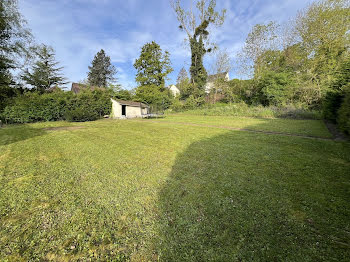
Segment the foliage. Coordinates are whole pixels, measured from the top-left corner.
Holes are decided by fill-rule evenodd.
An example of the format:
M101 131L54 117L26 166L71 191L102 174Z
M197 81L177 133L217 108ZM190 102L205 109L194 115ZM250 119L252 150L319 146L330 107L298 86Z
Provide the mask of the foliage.
M289 105L282 107L257 105L257 106L252 105L248 105L243 102L237 102L228 104L224 103L208 104L203 105L199 107L198 106L191 110L182 109L182 114L188 115L211 116L249 117L266 118L279 118L302 119L322 119L322 115L320 111L307 109L301 107L297 107L293 105Z
M180 98L183 100L187 99L193 92L194 87L192 83L191 83L189 78L185 78L185 79L181 81L181 82L177 84L177 88L180 90Z
M150 43L148 43L143 46L141 52L140 57L135 61L134 66L137 71L136 78L136 82L141 86L155 85L160 87L164 87L167 75L173 71L170 60L169 54L166 50L163 54L163 52L159 45L153 41Z
M2 112L5 107L11 103L11 99L19 95L23 92L23 89L16 88L4 85L2 87L0 84L0 113Z
M344 96L342 92L332 90L332 91L327 92L327 93L324 98L322 107L323 111L323 115L325 119L330 120L334 122L336 122L338 114L338 111L341 105Z
M277 31L278 25L272 21L267 24L256 24L248 35L246 39L245 44L240 55L242 65L241 72L247 75L250 75L252 70L254 72L254 76L259 76L261 72L261 68L265 62L261 58L263 54L267 51L272 50L276 50L277 47L275 43L277 36Z
M10 70L15 69L20 67L20 61L23 60L29 56L30 49L29 45L30 45L32 36L29 30L25 27L26 22L23 18L18 10L18 4L17 0L2 0L0 3L0 86L6 86L11 85L13 81L12 76Z
M135 101L143 102L149 105L151 105L157 112L158 110L162 111L166 109L170 106L171 102L172 96L168 89L160 87L156 85L146 85L144 86L139 86L136 90L135 98L134 96Z
M232 60L231 60L229 52L226 50L216 50L215 54L214 61L211 67L211 70L213 74L217 74L229 72L231 71L233 67Z
M221 84L222 92L225 98L223 99L230 103L235 102L247 101L247 90L249 90L249 86L248 86L251 81L249 80L245 80L233 79L229 81L225 81L219 80Z
M117 72L114 66L112 65L110 57L106 55L104 50L102 48L95 56L92 62L92 65L87 68L89 68L88 77L88 82L91 86L106 87L112 82L116 80L116 78L114 77Z
M290 100L292 95L293 81L288 73L282 73L266 72L258 81L258 88L261 88L261 103L264 105L270 105L279 106L288 104Z
M37 60L32 67L30 71L27 68L22 75L22 80L26 81L26 84L30 85L36 89L37 91L42 92L46 91L54 86L66 84L67 83L65 78L62 74L63 67L56 67L59 63L55 61L55 54L53 48L45 45L41 45L36 51Z
M280 135L235 131L227 129L180 124L186 121L193 124L211 125L292 134L323 136L327 138L327 130L322 121L220 117L210 117L194 118L184 116L178 121L166 117L158 120L102 121L80 123L52 122L6 126L0 129L0 171L2 175L0 186L0 209L2 217L0 231L0 256L2 260L29 261L51 260L56 261L236 261L238 257L243 261L346 261L350 250L343 247L348 238L343 229L347 228L350 209L345 208L350 201L348 191L350 146L346 143Z
M169 111L172 112L180 112L184 109L184 105L183 103L178 96L177 97L176 96L172 102L171 106L169 107Z
M108 92L100 90L96 90L94 91L86 91L79 93L76 95L70 92L54 92L41 94L37 92L28 92L13 99L13 103L5 108L1 116L7 123L28 123L40 121L56 121L60 120L81 121L95 120L110 113L111 108L110 95Z
M226 10L224 9L220 13L214 9L216 9L216 0L212 0L208 1L204 0L199 0L196 4L197 12L191 10L187 12L181 5L180 0L172 1L172 6L177 16L177 18L180 24L179 28L187 34L186 40L188 41L191 51L191 67L190 65L191 82L197 85L197 88L202 89L206 83L207 77L207 72L203 64L203 59L205 54L212 51L213 49L209 42L209 26L212 25L219 27L224 23Z
M182 67L178 75L176 84L177 86L181 85L182 82L189 80L188 74L185 68L183 67Z
M345 93L344 91L345 94L339 110L338 113L337 121L341 130L342 130L348 134L350 135L350 83L348 83L345 88L344 86Z
M15 98L12 105L7 106L4 110L2 116L6 122L13 123L27 123L41 121L55 121L64 119L64 112L66 108L67 102L70 99L71 93L58 92L41 94L37 92L28 92L23 95Z
M350 78L350 61L348 60L342 64L337 72L335 72L334 80L324 98L323 103L323 113L325 118L334 122L338 119L342 119L341 122L344 123L344 118L337 115L342 104L342 111L342 112L346 112L346 108L347 102L346 93L349 86ZM342 113L344 117L347 113ZM343 106L342 103L343 99L344 99Z
M132 100L133 95L131 91L132 90L128 90L121 88L121 85L117 84L109 84L107 88L111 94L111 96L117 99L126 100Z
M285 25L281 26L273 22L255 25L248 35L245 45L240 55L246 73L254 72L253 83L246 91L247 97L246 101L251 104L278 105L289 103L300 105L310 108L325 108L325 115L332 114L328 118L336 119L335 113L338 108L327 108L332 105L339 106L336 93L341 97L341 86L349 81L349 53L350 11L349 0L320 0L313 3L303 10L299 12L295 19Z

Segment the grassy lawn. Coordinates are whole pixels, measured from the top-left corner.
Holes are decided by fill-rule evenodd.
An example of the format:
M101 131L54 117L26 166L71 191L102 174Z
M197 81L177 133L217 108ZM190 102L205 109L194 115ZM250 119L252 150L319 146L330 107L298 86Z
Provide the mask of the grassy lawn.
M181 123L194 123L206 125L213 125L222 126L245 129L260 131L280 132L301 135L322 137L327 138L332 137L328 131L323 121L319 120L304 120L282 119L255 118L241 117L219 116L211 116L189 115L180 114L176 115L167 115L166 117L157 119L157 120L166 122Z
M342 261L347 261L350 256L350 143L289 136L271 135L200 126L180 125L181 122L197 123L326 137L330 136L322 122L310 120L293 120L182 116L168 116L155 122L147 120L105 120L82 123L58 122L11 126L0 129L0 259L11 261L45 260L62 261L85 261L89 260L110 261Z

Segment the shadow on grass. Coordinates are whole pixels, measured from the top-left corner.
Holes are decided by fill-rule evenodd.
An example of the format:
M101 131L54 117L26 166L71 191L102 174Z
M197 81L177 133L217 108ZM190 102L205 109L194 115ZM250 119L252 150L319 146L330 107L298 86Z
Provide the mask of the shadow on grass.
M178 156L167 181L160 194L159 203L160 212L159 247L158 254L162 261L317 261L344 260L350 253L345 231L349 226L348 219L350 215L348 209L344 210L349 197L346 193L346 184L340 180L349 181L349 176L345 174L349 163L332 167L317 154L325 150L322 143L304 140L288 142L290 138L282 138L238 132L229 133L191 144L184 153ZM332 237L344 243L345 247L332 242Z
M14 143L32 138L37 136L41 136L45 134L46 134L46 130L44 130L40 128L34 128L29 126L29 125L24 124L22 125L13 125L0 128L0 146Z

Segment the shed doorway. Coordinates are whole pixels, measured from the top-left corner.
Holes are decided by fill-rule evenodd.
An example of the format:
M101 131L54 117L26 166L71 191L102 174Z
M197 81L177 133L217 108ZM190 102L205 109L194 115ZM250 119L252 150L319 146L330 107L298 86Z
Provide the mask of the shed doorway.
M122 116L126 116L126 105L122 105Z

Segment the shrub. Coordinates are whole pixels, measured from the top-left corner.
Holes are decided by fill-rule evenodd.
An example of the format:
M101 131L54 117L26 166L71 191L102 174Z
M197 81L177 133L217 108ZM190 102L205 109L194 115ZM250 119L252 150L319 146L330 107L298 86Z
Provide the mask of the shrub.
M27 123L41 121L55 121L64 119L63 115L67 104L67 100L71 97L71 93L58 92L52 93L40 94L36 92L28 92L23 95L17 97L13 100L13 104L5 108L2 114L2 118L7 122L12 123Z
M183 104L177 96L173 101L172 105L170 106L169 110L173 112L179 112L183 110L184 106Z
M322 117L319 111L305 109L301 107L297 107L292 105L289 105L285 107L274 107L276 106L265 107L261 105L255 106L250 106L243 102L237 103L227 104L219 103L214 105L210 105L205 107L198 107L194 109L183 112L184 114L189 115L198 115L221 116L229 116L248 117L271 118L282 118L305 119L321 119Z
M261 91L261 98L260 102L264 105L272 105L277 106L284 105L288 103L291 97L292 93L292 87L293 83L291 79L287 73L282 73L268 72L261 77L258 82L258 87Z
M7 106L1 116L4 121L8 123L28 123L40 121L55 121L59 120L84 121L96 120L104 115L110 114L111 109L110 92L101 90L90 91L86 90L76 95L71 92L57 92L41 94L37 92L28 92L21 96L15 98L12 105Z
M98 113L92 109L88 108L77 108L65 112L65 119L68 121L74 122L78 122L93 121L98 119L99 117Z
M342 103L338 112L338 116L337 121L340 129L346 133L350 134L350 84L347 85L347 90L345 90L345 95Z
M323 114L324 118L331 121L336 122L339 108L340 108L344 96L343 92L337 91L332 90L332 91L327 92L323 101L322 107L323 109Z

